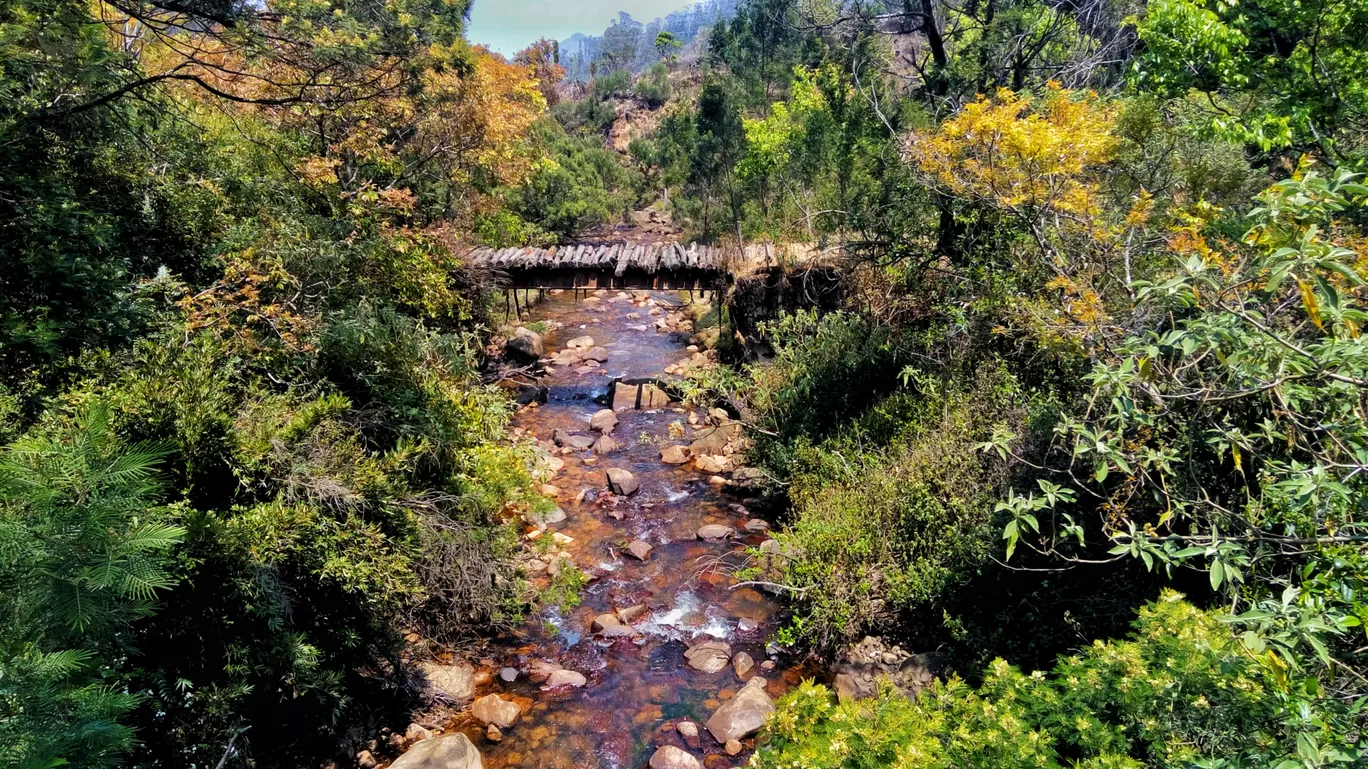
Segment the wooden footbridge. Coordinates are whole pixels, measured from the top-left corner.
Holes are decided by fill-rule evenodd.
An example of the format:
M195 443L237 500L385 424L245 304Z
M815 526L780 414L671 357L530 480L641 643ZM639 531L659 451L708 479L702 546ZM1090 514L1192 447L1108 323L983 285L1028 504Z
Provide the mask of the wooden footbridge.
M735 266L745 263L752 249L725 251L719 247L666 243L599 242L547 248L476 248L466 255L466 264L500 274L502 285L515 291L524 289L715 290L727 284Z

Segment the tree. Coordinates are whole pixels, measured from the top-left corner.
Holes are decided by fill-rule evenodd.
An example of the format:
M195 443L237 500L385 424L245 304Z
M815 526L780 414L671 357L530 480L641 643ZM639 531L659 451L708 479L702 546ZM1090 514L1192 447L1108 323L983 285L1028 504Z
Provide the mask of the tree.
M0 737L7 747L0 766L22 768L66 765L85 767L115 765L132 744L132 732L123 720L140 701L117 680L129 652L129 624L154 612L158 594L172 586L169 551L184 538L184 530L168 522L167 510L157 507L160 490L152 468L162 452L149 445L122 446L112 433L108 407L94 404L77 422L56 432L35 434L6 447L0 457Z
M1368 10L1362 3L1316 0L1305 2L1262 0L1233 7L1223 3L1188 0L1160 0L1150 4L1135 26L1144 47L1134 62L1133 81L1136 86L1171 98L1195 91L1207 96L1208 116L1212 129L1265 150L1315 148L1334 163L1361 162L1368 136L1368 54L1361 42L1368 25Z
M654 41L654 47L660 59L666 59L671 58L673 52L682 47L681 42L670 32L666 30L662 30L656 37Z

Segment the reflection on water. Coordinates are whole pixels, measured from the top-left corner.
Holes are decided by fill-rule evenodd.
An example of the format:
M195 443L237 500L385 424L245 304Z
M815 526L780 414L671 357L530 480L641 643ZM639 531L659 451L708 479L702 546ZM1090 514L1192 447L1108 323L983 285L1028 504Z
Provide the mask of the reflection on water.
M763 535L746 535L743 526L749 516L736 497L713 486L692 465L670 466L659 461L662 446L690 441L693 435L687 410L672 407L619 413L613 436L621 448L600 457L590 450L558 454L565 467L550 481L568 518L547 528L546 537L558 532L571 540L560 545L590 578L580 606L565 614L549 607L497 642L483 663L495 671L507 665L524 672L510 684L495 677L478 694L494 692L529 705L521 721L494 744L473 721L454 724L480 747L488 767L607 769L645 767L653 750L669 743L687 749L712 769L745 764L751 744L739 756L727 756L705 730L691 747L674 728L684 718L701 725L741 684L731 667L709 675L685 666L684 649L704 639L721 639L766 665L767 691L776 698L807 672L765 652L780 606L770 597L750 588L730 589L735 583L717 561L763 540ZM573 338L587 336L609 353L600 365L556 365L538 383L548 389L547 403L522 408L514 424L532 438L549 442L555 429L596 437L588 425L614 378L656 377L669 367L689 358L687 330L657 330L656 319L671 317L680 298L664 293L648 295L602 294L587 302L567 294L553 296L534 310L531 320L552 321L553 330L546 334L547 354L553 356ZM544 659L587 676L585 688L548 690L527 680L528 664ZM590 631L595 617L638 605L646 609L630 623L636 633L607 639ZM625 499L606 494L605 469L626 468L640 484L640 492ZM702 542L695 535L704 524L725 524L746 536L738 541ZM654 547L644 562L622 550L635 539ZM532 578L546 584L545 573Z

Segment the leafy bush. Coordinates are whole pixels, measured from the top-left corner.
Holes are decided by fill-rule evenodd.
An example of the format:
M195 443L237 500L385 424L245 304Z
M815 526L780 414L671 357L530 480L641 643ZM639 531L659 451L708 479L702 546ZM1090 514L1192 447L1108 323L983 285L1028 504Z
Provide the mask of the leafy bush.
M1123 641L1097 642L1076 655L1061 658L1050 673L1024 673L1000 661L992 665L983 683L975 689L956 678L937 683L913 701L886 689L875 701L832 704L828 690L808 682L783 699L763 735L753 765L765 769L800 766L815 769L981 767L986 769L1084 767L1115 769L1260 766L1285 768L1350 764L1360 759L1360 751L1341 737L1347 708L1329 697L1321 697L1312 709L1295 714L1283 709L1288 683L1279 670L1248 654L1215 615L1197 610L1173 592L1141 610L1133 636Z
M658 107L664 105L669 99L670 95L669 70L664 62L657 62L638 77L633 87L633 92L635 96L653 106Z
M797 613L788 639L830 649L870 634L900 629L927 644L939 635L939 623L950 604L950 594L972 575L983 570L998 541L993 508L1009 477L1007 464L975 452L982 415L1008 415L1016 406L1012 382L1002 372L988 369L967 390L924 379L919 392L894 395L878 403L839 434L815 447L802 438L795 443L788 492L794 508L792 524L775 537L793 558L780 558L777 580L789 588Z

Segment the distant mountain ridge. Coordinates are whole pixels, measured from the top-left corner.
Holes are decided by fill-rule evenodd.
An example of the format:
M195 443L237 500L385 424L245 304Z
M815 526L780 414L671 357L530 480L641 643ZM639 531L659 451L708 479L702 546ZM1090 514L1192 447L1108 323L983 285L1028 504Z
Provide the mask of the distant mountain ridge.
M599 66L609 69L625 68L637 73L660 58L654 46L657 35L664 30L674 35L684 47L680 54L686 56L697 51L697 47L692 45L702 30L709 28L720 19L734 17L741 0L701 0L681 10L644 24L624 12L599 36L576 34L560 42L561 62L570 80L588 80Z

